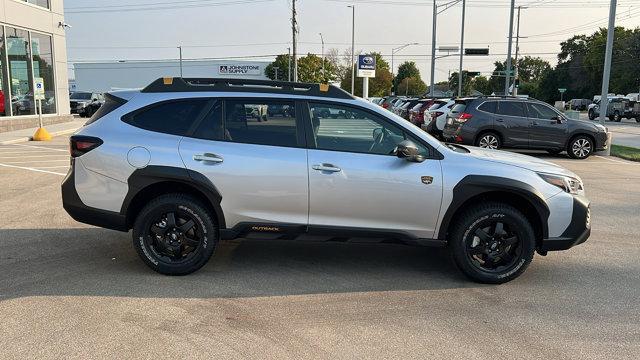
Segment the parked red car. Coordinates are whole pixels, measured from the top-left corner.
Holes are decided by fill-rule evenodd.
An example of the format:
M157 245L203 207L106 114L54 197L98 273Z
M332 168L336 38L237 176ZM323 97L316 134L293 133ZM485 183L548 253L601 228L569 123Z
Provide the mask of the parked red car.
M0 114L2 115L6 115L5 110L5 98L4 94L2 90L0 90Z
M409 112L409 121L415 125L419 127L424 123L424 114L427 109L434 103L435 99L423 99L418 102Z

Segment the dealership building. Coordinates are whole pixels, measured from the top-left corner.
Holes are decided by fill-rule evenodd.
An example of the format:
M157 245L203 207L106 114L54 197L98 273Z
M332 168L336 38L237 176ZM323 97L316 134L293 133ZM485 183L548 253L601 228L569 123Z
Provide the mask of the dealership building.
M43 83L45 98L42 102L43 123L47 124L70 121L65 28L62 0L0 0L0 132L36 127L38 123L37 108L33 95L36 82Z
M142 88L158 78L167 76L178 77L182 72L183 77L259 79L266 80L265 69L270 62L266 61L242 61L190 60L180 61L178 60L170 60L166 61L120 61L106 62L74 63L74 72L75 76L74 87L79 91L105 92L122 89L131 89Z

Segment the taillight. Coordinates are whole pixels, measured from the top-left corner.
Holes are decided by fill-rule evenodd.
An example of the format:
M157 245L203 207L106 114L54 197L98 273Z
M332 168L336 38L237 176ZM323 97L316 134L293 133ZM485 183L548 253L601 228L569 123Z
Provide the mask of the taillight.
M383 103L382 106L385 110L386 109L389 107L389 104L387 103Z
M103 144L102 140L96 137L75 135L70 137L70 154L73 158L81 156Z
M473 117L474 116L468 113L462 113L458 116L457 120L460 122L464 122L463 123L467 121Z

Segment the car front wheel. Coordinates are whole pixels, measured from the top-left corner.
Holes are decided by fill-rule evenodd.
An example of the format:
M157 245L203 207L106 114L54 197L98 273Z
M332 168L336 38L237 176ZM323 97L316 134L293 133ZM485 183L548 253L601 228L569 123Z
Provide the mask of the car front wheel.
M449 245L454 263L466 276L475 281L483 283L499 284L513 280L523 273L533 259L535 248L535 236L530 222L520 211L506 204L495 202L489 202L474 206L462 214L450 233L449 240Z
M594 143L589 137L580 135L574 138L570 141L567 150L567 152L571 158L578 159L586 159L591 155L594 150Z
M206 207L194 198L184 194L166 194L158 197L147 204L140 212L136 219L133 229L133 244L138 254L145 263L154 270L165 275L185 275L200 269L211 257L217 243L217 227Z

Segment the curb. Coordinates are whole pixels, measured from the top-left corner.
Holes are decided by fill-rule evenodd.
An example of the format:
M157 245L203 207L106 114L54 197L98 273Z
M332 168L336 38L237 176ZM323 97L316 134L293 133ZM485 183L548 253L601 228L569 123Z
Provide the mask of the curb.
M29 136L27 137L23 137L10 140L2 141L1 140L0 145L7 145L25 142L32 141L33 137L34 136ZM63 135L70 134L74 132L80 128L78 127L79 128L67 129L54 132L50 132L50 133L52 137Z

